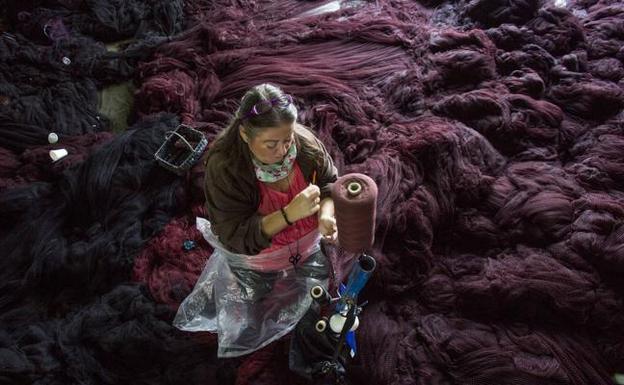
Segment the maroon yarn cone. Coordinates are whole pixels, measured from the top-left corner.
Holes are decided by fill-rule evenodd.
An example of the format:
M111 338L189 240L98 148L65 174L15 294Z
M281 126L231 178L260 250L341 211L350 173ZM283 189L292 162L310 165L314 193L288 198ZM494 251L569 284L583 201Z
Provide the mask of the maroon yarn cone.
M338 178L332 187L332 196L335 206L335 213L338 230L338 244L346 251L354 253L361 253L370 249L373 243L376 213L376 205L378 190L375 181L366 175L358 173L351 173Z

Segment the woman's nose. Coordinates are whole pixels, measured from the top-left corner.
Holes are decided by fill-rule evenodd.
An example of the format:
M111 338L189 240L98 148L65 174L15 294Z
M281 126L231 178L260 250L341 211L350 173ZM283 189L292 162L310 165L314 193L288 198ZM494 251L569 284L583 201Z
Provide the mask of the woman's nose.
M279 155L281 156L285 156L288 151L288 149L289 147L285 145L281 146L278 146L279 150Z

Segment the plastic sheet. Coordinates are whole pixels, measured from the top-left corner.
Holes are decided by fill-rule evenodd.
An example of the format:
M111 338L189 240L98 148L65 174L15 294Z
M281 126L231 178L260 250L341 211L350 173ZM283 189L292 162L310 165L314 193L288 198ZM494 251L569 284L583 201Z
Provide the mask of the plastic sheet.
M218 334L218 357L235 357L253 352L282 337L293 329L309 308L312 300L309 294L310 289L317 284L327 287L329 266L329 262L320 249L320 237L317 230L303 238L316 237L315 241L305 250L300 250L301 260L295 264L291 264L277 270L259 270L251 267L245 262L250 259L267 261L271 266L284 266L276 261L284 257L282 250L251 256L232 253L225 249L211 230L209 221L197 217L197 227L214 250L190 295L182 302L173 323L177 328L187 331L210 331Z

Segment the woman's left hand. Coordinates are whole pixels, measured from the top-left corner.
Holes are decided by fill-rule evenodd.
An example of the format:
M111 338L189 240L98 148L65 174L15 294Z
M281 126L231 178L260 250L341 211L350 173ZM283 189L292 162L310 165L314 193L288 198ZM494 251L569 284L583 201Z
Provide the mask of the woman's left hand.
M318 219L319 225L319 231L323 238L327 240L332 242L337 239L337 231L336 220L333 215L325 215L321 214Z

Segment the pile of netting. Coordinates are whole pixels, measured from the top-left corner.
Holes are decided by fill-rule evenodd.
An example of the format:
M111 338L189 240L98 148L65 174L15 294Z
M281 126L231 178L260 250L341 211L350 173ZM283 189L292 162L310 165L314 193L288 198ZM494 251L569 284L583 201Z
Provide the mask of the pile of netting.
M171 326L178 305L190 293L212 250L195 227L195 217L204 215L202 162L181 176L163 169L153 159L166 134L183 122L201 130L210 141L227 124L243 93L254 84L273 82L293 96L302 123L312 128L327 146L341 173L367 173L379 186L374 255L379 265L361 297L368 300L358 331L358 355L347 371L353 384L610 384L615 373L624 371L624 283L624 4L616 0L303 1L287 0L87 1L26 1L5 10L0 53L0 383L69 384L305 384L288 369L288 336L250 355L218 360L216 336L208 333L185 333ZM131 80L136 88L133 112L125 132L112 132L108 117L98 112L98 91L105 86ZM344 278L347 255L337 246L327 246L338 280ZM48 151L65 148L68 156L53 162ZM106 44L125 40L119 51L108 50Z

